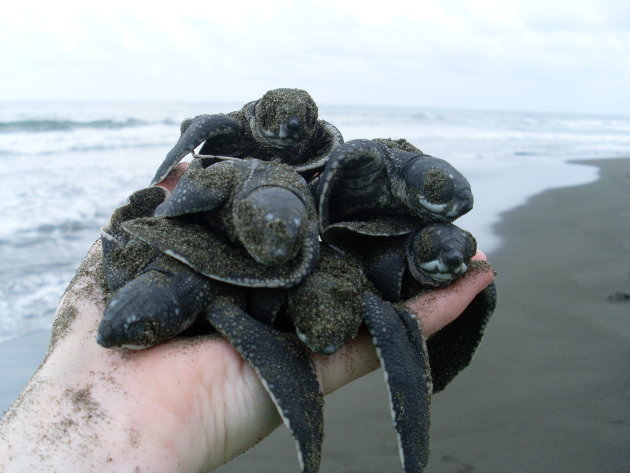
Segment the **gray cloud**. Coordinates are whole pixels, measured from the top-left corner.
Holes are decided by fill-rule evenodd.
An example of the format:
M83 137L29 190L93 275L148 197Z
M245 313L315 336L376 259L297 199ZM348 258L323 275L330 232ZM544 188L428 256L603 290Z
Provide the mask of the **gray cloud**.
M152 4L131 6L119 1L101 7L62 0L30 10L28 3L13 4L0 21L0 45L3 66L0 73L0 97L9 98L188 100L242 101L256 97L269 88L284 86L307 88L319 102L416 105L479 108L526 109L628 113L630 58L629 8L622 1L590 2L508 2L480 1L410 2L405 0L337 4L327 0L300 2L281 1L224 3L220 8L205 1L163 6Z

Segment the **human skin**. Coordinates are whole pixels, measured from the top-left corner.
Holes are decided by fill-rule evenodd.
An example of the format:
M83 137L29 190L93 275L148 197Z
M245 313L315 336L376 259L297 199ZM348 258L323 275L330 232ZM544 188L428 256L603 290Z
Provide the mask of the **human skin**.
M175 339L146 350L134 351L101 348L94 340L104 307L104 293L100 281L101 247L97 241L59 303L49 353L21 395L0 421L0 471L5 472L143 472L208 472L251 447L274 430L282 422L273 403L254 371L228 342L216 335L188 339ZM418 317L420 330L428 337L455 319L481 290L493 280L494 273L490 267L469 272L449 286L409 300L405 303ZM312 354L312 359L324 395L378 368L379 362L368 333L363 332L331 356ZM485 260L483 253L478 252L474 259Z

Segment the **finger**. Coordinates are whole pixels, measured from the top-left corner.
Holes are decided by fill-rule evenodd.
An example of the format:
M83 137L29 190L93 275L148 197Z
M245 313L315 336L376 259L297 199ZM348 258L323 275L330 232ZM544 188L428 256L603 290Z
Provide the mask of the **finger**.
M476 253L472 258L472 260L479 261L487 261L487 257L485 253L483 251L479 250L478 249Z
M155 185L162 187L166 189L171 193L189 166L189 162L181 162L171 170L165 178Z
M480 292L490 284L494 278L495 274L493 267L483 259L476 259L476 263L471 262L465 275L447 286L413 298L406 301L405 305L418 316L422 324L423 334L428 337L456 319L475 297ZM481 252L474 256L479 258L486 257Z

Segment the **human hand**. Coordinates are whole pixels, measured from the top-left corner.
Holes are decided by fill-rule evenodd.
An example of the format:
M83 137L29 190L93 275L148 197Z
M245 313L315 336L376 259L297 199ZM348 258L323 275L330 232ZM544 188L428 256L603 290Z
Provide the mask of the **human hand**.
M253 370L225 340L216 336L173 340L144 351L110 350L100 347L94 340L104 307L104 294L101 278L101 249L98 241L92 249L62 299L57 312L49 354L25 390L0 423L0 471L48 470L53 471L163 471L202 472L218 466L251 447L280 424L280 418L269 396ZM408 301L407 306L419 315L425 336L429 336L456 318L468 304L494 278L490 269L470 272L449 286ZM331 356L312 355L322 391L325 395L378 367L379 362L367 332L362 334ZM480 252L475 259L486 259Z

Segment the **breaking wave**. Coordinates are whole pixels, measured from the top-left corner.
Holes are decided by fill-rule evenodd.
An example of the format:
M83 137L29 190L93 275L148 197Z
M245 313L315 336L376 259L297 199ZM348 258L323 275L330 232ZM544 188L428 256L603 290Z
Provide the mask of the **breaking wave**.
M106 119L87 121L59 120L47 119L32 119L0 122L0 133L14 133L18 132L29 133L45 132L64 131L71 131L77 129L119 129L158 124L175 125L177 122L170 120L164 120L157 123L133 118L129 118L125 120L116 120Z

